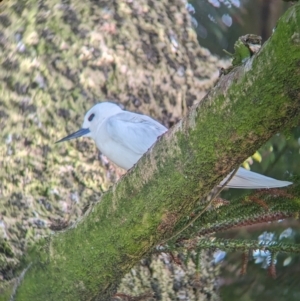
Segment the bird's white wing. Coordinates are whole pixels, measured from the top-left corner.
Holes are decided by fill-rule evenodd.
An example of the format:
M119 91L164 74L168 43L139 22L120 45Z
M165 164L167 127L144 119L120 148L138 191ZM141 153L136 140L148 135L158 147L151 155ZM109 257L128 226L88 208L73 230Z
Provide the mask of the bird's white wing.
M251 189L258 189L269 188L284 187L292 184L292 182L284 181L277 180L245 169L243 168L239 168L237 172L234 176L229 182L226 186L228 188ZM222 186L225 182L229 176L229 175L218 185Z
M109 118L106 122L106 129L111 139L121 144L135 153L141 155L145 153L156 141L158 137L167 131L167 128L151 118L147 116L125 111Z

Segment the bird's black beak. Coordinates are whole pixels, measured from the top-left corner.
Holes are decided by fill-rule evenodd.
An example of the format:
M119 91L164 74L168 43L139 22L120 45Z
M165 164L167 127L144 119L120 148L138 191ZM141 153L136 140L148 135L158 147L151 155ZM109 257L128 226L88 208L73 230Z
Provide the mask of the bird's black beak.
M58 143L66 141L77 138L81 137L91 132L89 131L91 130L82 128L81 129L67 136L56 142L54 143Z

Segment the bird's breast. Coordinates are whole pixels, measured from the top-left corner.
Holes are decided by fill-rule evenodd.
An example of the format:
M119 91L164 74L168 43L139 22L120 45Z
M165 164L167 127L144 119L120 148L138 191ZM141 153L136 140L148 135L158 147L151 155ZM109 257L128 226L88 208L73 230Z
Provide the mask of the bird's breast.
M102 127L98 129L96 137L93 137L97 147L108 159L120 167L127 170L129 169L140 159L141 155L134 152L123 145L119 143L110 137L108 133Z

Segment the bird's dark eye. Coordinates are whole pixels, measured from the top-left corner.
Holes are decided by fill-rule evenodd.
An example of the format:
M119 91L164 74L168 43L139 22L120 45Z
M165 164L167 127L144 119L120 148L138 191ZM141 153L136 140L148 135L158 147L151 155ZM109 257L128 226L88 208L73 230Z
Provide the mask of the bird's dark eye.
M89 120L91 122L93 119L95 115L93 112L88 118L88 122Z

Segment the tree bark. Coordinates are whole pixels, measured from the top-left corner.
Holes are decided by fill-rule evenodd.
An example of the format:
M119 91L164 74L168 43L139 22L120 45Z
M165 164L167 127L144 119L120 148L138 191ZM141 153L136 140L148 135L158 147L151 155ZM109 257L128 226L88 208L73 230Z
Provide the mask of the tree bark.
M189 16L182 1L99 1L10 0L0 2L0 47L1 51L0 74L0 135L1 139L0 148L0 251L0 265L0 279L11 280L26 248L38 237L50 233L49 227L56 228L71 224L94 202L98 200L104 191L124 173L110 164L100 155L92 141L83 139L55 146L55 141L80 127L86 110L96 103L107 99L118 102L128 109L150 115L168 126L178 121L186 112L188 107L202 98L218 78L218 67L227 66L198 45L196 33L191 26Z
M26 262L31 265L17 290L15 300L108 300L121 278L136 262L147 254L164 239L170 237L178 226L183 224L187 216L193 211L199 199L203 197L233 169L278 131L292 127L298 124L300 109L299 103L300 99L299 65L300 55L300 4L295 4L280 20L273 35L257 55L253 57L243 66L238 67L222 78L200 103L192 108L188 115L164 135L122 179L103 195L95 205L90 207L83 218L67 230L41 239L30 251ZM64 159L70 161L74 160L74 151L65 154ZM41 130L48 137L56 136L56 133L49 134L46 127ZM52 160L57 160L55 155L51 152ZM182 44L189 45L189 39ZM184 5L178 2L178 8ZM198 91L195 84L193 91ZM47 108L47 100L43 104ZM150 6L148 12L153 11Z

